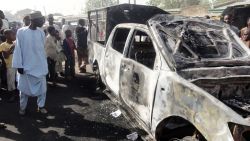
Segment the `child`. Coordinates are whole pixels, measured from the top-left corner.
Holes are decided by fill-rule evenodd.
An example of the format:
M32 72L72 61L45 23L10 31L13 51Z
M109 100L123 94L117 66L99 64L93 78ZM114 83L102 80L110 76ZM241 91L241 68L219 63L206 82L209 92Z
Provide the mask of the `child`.
M53 26L49 26L47 29L48 33L49 33L46 38L45 49L47 57L49 73L48 72L48 77L53 84L53 86L56 86L56 71L55 69L57 57L57 41L55 37L55 31L56 31L54 27Z
M65 78L68 79L72 79L70 78L75 77L75 52L76 48L74 40L72 38L72 34L71 30L66 30L65 33L66 37L63 42L64 53L65 53L67 59L65 63Z
M1 45L2 41L1 29L3 25L2 20L0 20L0 43ZM1 72L2 74L1 69L2 61L0 58L0 93L1 91ZM5 124L0 122L0 129L2 129L6 128ZM2 100L0 97L0 102Z
M62 62L63 62L67 59L64 53L63 49L60 35L59 31L56 30L56 32L55 36L57 40L57 59L56 68L56 72L59 72L61 76L64 76L63 68L62 66Z
M6 69L4 59L2 54L0 51L0 92L2 87L5 83L6 81ZM0 45L7 40L5 39L4 35L4 30L1 29L2 25L2 21L0 19ZM1 101L1 97L0 99Z
M6 38L6 41L1 44L0 47L0 52L2 52L4 58L5 64L6 62L7 76L7 85L8 91L11 95L9 101L11 102L15 100L15 92L16 88L15 83L16 73L16 69L12 68L12 60L14 48L15 47L14 42L16 39L15 33L11 30L6 30L5 29L4 34Z
M6 71L6 65L4 59L3 54L0 50L0 88L4 87L2 86L7 86L7 82L6 73L7 69ZM0 41L0 45L4 42L6 41L4 36L4 38L3 39L4 33L3 35L3 30L1 34L0 32L0 39L1 37Z

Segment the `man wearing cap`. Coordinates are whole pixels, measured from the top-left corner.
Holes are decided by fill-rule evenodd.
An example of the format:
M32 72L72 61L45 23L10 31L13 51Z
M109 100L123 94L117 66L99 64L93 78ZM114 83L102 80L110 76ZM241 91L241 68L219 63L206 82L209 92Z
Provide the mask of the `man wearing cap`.
M45 105L47 87L46 80L46 76L48 72L48 68L45 50L45 35L43 31L40 27L42 27L44 23L44 18L39 10L38 12L34 12L30 14L31 23L29 26L19 29L17 33L16 44L15 50L14 50L12 66L13 68L17 68L19 74L18 77L18 88L20 91L20 107L19 114L24 116L29 96L37 98L38 111L46 115L47 111L44 107Z

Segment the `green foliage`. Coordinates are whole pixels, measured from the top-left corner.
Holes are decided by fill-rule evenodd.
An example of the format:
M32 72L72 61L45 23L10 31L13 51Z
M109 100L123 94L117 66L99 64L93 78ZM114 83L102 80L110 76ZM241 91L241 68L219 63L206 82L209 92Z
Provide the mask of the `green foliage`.
M87 0L86 3L86 9L87 11L103 7L111 6L112 5L117 4L117 0Z
M157 6L164 9L168 9L179 8L188 6L195 5L199 4L201 1L202 0L149 0L149 4L152 5Z
M189 6L194 5L204 5L202 6L211 5L213 2L213 5L216 5L231 1L233 0L149 0L148 4L160 7L160 8L167 9L180 8Z

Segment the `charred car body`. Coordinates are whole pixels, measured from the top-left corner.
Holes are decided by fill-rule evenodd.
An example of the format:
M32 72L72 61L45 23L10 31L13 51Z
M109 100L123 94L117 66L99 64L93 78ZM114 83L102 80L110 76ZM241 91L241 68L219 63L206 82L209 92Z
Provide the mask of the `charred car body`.
M248 118L250 114L250 86L249 57L250 53L234 32L226 25L220 22L210 20L195 18L190 18L165 14L159 14L148 20L147 24L130 23L118 24L111 32L105 46L97 42L90 39L89 44L90 61L95 68L96 65L102 81L112 93L112 97L118 100L123 108L129 113L134 116L147 132L156 140L177 140L179 139L197 141L246 141L250 140L250 122Z

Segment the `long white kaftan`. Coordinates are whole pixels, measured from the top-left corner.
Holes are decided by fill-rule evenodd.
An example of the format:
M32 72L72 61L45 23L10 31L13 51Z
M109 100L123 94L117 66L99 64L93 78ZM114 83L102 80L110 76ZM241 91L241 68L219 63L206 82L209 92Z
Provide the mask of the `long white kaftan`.
M45 35L43 31L39 28L35 29L37 30L32 30L28 27L24 27L20 29L19 29L17 33L16 44L15 50L14 50L12 66L14 68L23 68L24 70L24 74L20 74L18 77L18 89L23 93L30 96L38 96L43 94L46 93L47 89L46 82L46 76L48 72L48 68L45 50Z

